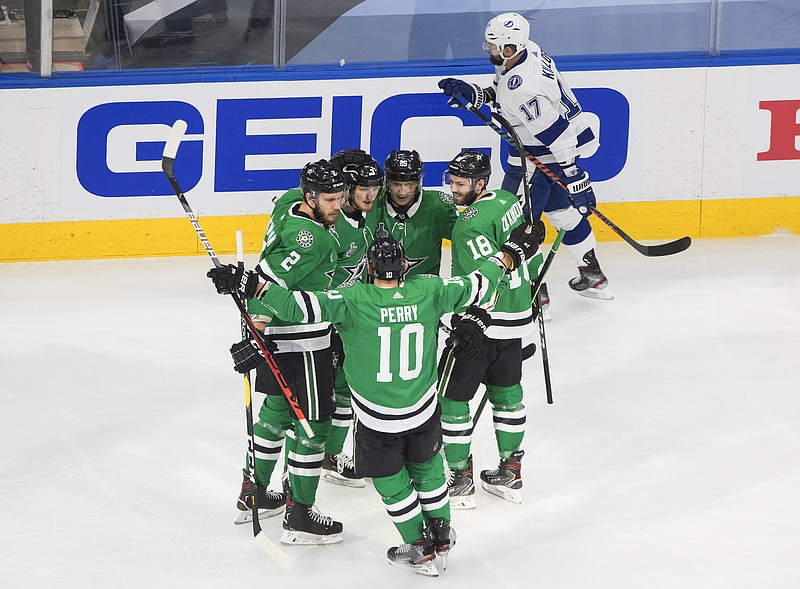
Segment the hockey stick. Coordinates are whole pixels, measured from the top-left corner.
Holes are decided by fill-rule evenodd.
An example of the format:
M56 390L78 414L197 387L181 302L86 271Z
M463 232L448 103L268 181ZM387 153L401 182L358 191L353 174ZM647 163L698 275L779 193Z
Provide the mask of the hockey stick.
M653 245L645 245L638 242L631 237L593 206L589 206L590 211L594 214L627 243L644 256L651 257L657 257L675 254L686 250L691 244L691 238L687 236L668 243ZM509 143L513 145L513 140L507 131L498 125L470 103L462 102L458 96L454 95L458 102L473 113ZM564 189L567 190L566 186L561 178L551 171L546 165L541 163L538 159L523 149L520 154L530 161L551 179Z
M547 404L553 404L552 389L550 381L549 358L546 341L544 334L544 321L542 315L540 290L547 272L563 239L566 229L560 229L548 255L543 265L539 276L534 283L532 289L532 302L535 301L539 309L538 323L540 335L540 340L542 348L541 352L545 382Z
M220 268L221 264L210 244L175 177L174 170L174 162L179 146L187 128L187 123L179 118L174 124L165 145L162 157L162 169L173 189L208 254L216 267ZM305 431L309 438L313 438L314 434L295 396L290 390L273 357L267 348L263 335L253 322L237 293L231 293L243 320L266 360L293 413Z
M540 340L540 347L546 392L546 397L548 404L553 404L551 377L549 367L548 347L547 347L543 313L539 291L543 282L539 280L537 288L532 292L532 305L536 305L537 313L537 321ZM521 154L524 150L524 146L517 133L504 117L496 113L491 114L510 135L514 145ZM533 225L532 208L530 193L530 187L527 181L523 181L523 192L527 207L527 222ZM523 178L527 179L527 168L525 159L521 159ZM560 244L560 239L555 248L550 250L553 258Z
M248 443L248 466L246 473L253 492L251 510L254 537L256 541L269 556L284 570L289 570L293 565L293 559L262 532L258 514L257 497L257 482L255 478L255 449L254 426L252 403L252 391L250 373L249 371L244 374L244 389ZM242 231L236 231L237 263L238 267L244 270L244 253ZM248 326L242 314L241 321L241 334L244 339L248 334Z
M541 267L539 275L532 286L532 305L538 295L547 273L561 244L566 230L562 228L557 235L545 260ZM487 401L487 396L485 392L480 402L473 419L473 428L482 413ZM550 392L547 396L547 400L548 404L553 404L551 389L547 388ZM549 359L545 371L546 386L549 376ZM543 351L543 362L545 357ZM545 346L544 340L542 340Z

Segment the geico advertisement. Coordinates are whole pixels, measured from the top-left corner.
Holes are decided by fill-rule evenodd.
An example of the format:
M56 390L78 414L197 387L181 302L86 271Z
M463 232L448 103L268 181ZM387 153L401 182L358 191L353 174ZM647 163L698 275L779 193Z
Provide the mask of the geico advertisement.
M425 186L440 187L446 163L463 148L477 148L491 153L494 172L490 184L500 186L507 149L504 140L471 112L448 107L436 84L438 77L252 82L72 88L61 88L45 109L19 109L18 120L6 123L21 131L15 140L28 145L31 156L4 175L24 175L29 188L16 194L15 209L2 209L4 222L129 218L174 217L183 215L161 170L161 154L170 126L179 118L189 125L176 160L176 174L196 213L203 215L257 214L271 211L271 197L297 185L302 165L349 147L361 147L381 162L392 149L418 149L425 163ZM591 175L599 202L648 201L798 195L797 113L800 96L800 66L765 66L761 67L569 72L565 75L600 137L600 149L580 163ZM57 121L61 131L60 165L54 166L42 135L26 136L22 129L36 127L41 120ZM491 75L464 77L488 86ZM37 163L36 141L43 141ZM50 178L43 170L51 170L60 177ZM755 83L740 83L742 76ZM18 93L17 101L30 100Z

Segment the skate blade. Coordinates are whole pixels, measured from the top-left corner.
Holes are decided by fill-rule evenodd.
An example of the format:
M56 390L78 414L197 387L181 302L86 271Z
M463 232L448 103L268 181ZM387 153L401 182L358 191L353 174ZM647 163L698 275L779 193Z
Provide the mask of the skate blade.
M448 554L449 553L446 552L442 553L437 553L437 554L441 568L444 572L447 568L448 560Z
M548 308L544 308L541 312L541 316L543 319L545 323L547 323L551 322L552 318L549 312Z
M601 300L613 300L614 296L612 292L607 287L600 289L594 288L590 288L585 290L579 291L573 291L578 294L585 297L590 298Z
M435 563L435 559L428 562L416 565L408 563L399 563L389 560L388 559L389 564L402 569L409 570L419 575L431 577L439 577L439 571Z
M521 489L511 489L505 486L499 485L488 485L485 481L481 481L482 488L489 493L516 504L521 504L522 502Z
M259 509L259 520L270 518L282 514L286 506L282 506L275 509ZM252 522L252 511L248 510L249 511L239 511L233 523L237 525L247 524Z
M352 488L362 488L366 487L365 479L351 479L337 475L331 472L329 472L323 476L323 480L329 483Z
M466 495L462 496L450 496L450 508L457 510L469 510L476 509L476 505L474 495Z
M344 540L341 534L320 535L291 530L285 530L280 540L281 544L292 545L324 545L340 543Z

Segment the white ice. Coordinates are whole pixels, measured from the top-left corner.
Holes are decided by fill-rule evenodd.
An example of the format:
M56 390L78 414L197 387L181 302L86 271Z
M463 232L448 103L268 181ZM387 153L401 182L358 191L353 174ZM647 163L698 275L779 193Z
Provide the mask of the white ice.
M357 587L388 589L426 583L443 587L556 587L560 589L796 589L800 583L800 235L726 240L697 240L687 252L667 258L644 258L622 242L600 244L599 255L617 298L611 302L578 298L565 284L575 270L567 252L560 252L549 277L552 322L546 325L555 403L546 405L540 355L525 363L528 426L524 447L524 504L516 506L478 490L476 511L453 513L458 540L445 575L430 581L387 565L384 551L399 540L372 486L357 490L322 483L317 501L322 511L345 523L344 543L334 546L285 548L295 563L290 572L279 570L253 540L250 526L232 526L245 450L245 421L241 378L233 371L227 347L239 337L239 322L233 302L216 294L206 276L208 257L0 264L0 588ZM477 470L497 465L489 412L478 423L473 451ZM265 533L277 543L281 521L277 518L264 521Z

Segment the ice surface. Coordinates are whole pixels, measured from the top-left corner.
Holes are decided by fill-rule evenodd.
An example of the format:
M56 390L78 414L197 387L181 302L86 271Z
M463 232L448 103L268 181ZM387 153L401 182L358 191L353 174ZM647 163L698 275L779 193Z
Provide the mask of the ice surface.
M552 322L546 325L555 403L546 405L539 354L524 365L528 427L524 447L524 504L518 507L477 490L478 510L453 513L459 538L444 576L432 582L388 566L384 551L400 541L373 488L352 489L322 483L317 501L321 511L345 523L344 543L332 547L286 547L296 564L288 573L279 569L253 541L250 526L232 526L244 455L245 424L241 378L233 371L227 349L239 336L238 314L232 302L216 294L204 275L211 262L204 257L13 264L0 265L0 587L74 588L361 587L388 589L426 583L440 587L540 587L608 589L779 589L800 587L800 294L800 236L772 236L732 240L697 240L686 253L648 260L623 243L602 243L597 251L617 299L611 302L586 299L571 293L565 283L575 270L566 250L558 255L549 280ZM477 426L473 450L477 470L497 465L489 411ZM280 517L264 521L265 532L276 542L280 536Z

